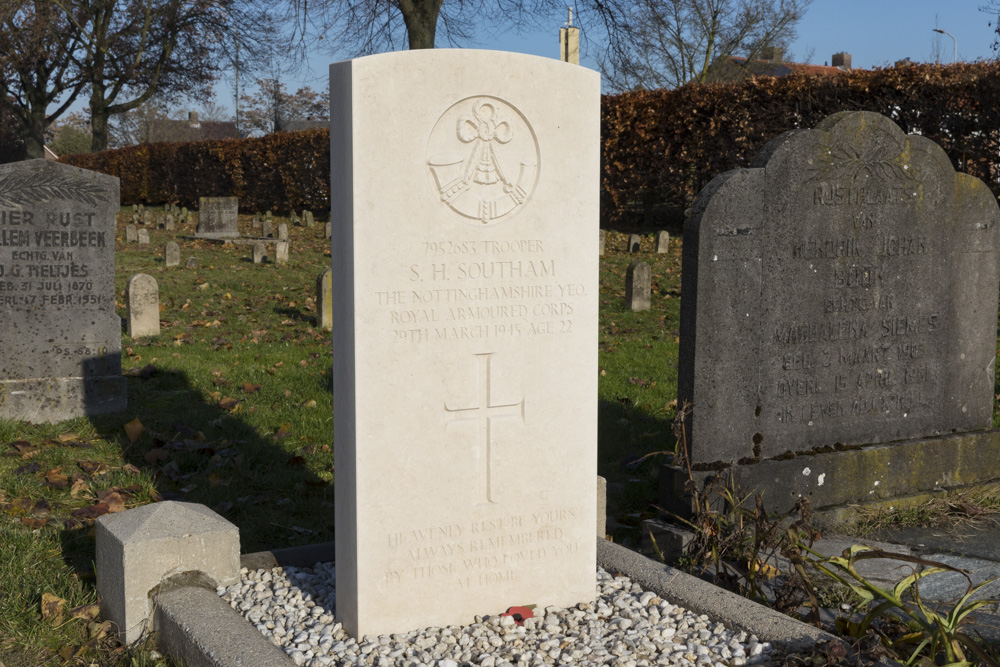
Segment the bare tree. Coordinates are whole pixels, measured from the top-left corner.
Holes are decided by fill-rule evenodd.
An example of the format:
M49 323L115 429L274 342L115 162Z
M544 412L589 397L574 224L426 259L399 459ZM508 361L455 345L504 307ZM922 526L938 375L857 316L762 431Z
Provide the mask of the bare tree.
M86 80L74 55L81 46L80 37L72 27L73 18L47 0L1 0L0 5L0 111L16 123L27 158L44 158L45 133L47 128L69 108L84 88Z
M624 48L611 52L601 60L601 68L611 86L620 89L677 87L690 82L712 81L714 65L733 56L742 56L751 61L759 56L764 47L772 46L785 47L794 39L796 26L803 16L812 0L637 0L631 5Z
M328 118L329 106L329 92L319 93L307 86L300 88L293 94L288 93L284 84L277 80L269 78L256 80L257 91L254 95L246 94L242 97L244 120L249 130L258 135L272 133L285 120L301 119L324 120Z

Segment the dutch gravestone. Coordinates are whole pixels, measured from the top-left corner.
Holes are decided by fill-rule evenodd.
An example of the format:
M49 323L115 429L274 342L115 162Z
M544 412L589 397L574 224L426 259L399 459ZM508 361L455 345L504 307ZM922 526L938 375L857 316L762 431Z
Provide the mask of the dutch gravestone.
M273 226L271 220L265 220L262 224L262 237L267 238L273 237Z
M602 229L599 236L599 255L602 256L605 254L605 248L606 232Z
M199 212L197 229L195 236L200 238L223 239L240 237L237 225L238 215L238 197L201 197L199 201Z
M164 230L171 231L175 230L175 220L173 214L167 214L164 225Z
M278 241L288 241L288 227L286 223L279 223L277 230L278 232Z
M115 216L119 208L119 179L44 160L33 160L0 166L0 417L39 423L125 410L127 385L121 375L120 320L115 311L114 278Z
M254 243L252 249L252 260L254 264L259 264L265 261L266 253L266 247L264 243Z
M632 262L627 269L626 276L625 296L626 304L632 311L645 311L651 308L651 268L646 262Z
M274 263L277 265L282 265L287 263L289 258L289 243L287 240L283 241L279 241L275 244Z
M628 238L628 247L627 251L630 253L637 253L640 251L641 237L636 234L631 234Z
M149 231L144 228L138 230L137 235L137 240L138 244L143 245L149 245L150 241Z
M664 254L669 252L669 233L664 230L658 231L656 242L656 252L659 254Z
M992 417L998 291L997 228L1000 216L995 198L980 180L954 171L945 152L928 138L903 134L892 120L869 112L844 112L826 119L813 130L788 132L769 144L751 167L717 176L701 193L685 225L678 403L693 402L690 443L693 462L735 461L834 446L878 443L988 428Z
M138 236L137 227L133 224L127 225L125 230L126 234L126 242L131 242L133 243L138 241Z
M318 315L317 320L318 327L328 330L332 329L332 271L328 269L319 275L316 282L317 301L316 302Z
M158 335L160 333L158 285L154 277L144 274L137 274L130 279L126 291L127 321L127 331L129 336L136 338Z
M514 604L569 606L595 598L596 406L600 80L595 72L549 59L491 51L425 50L372 56L331 66L331 124L333 251L335 381L337 618L355 636L471 622L476 614L495 614ZM579 233L565 234L565 220L579 224ZM393 156L389 171L376 155ZM393 112L392 125L380 119Z
M168 242L165 247L164 255L165 261L165 266L170 267L178 266L180 262L180 252L179 245L175 242Z
M325 237L326 239L330 239L332 234L332 223L329 222L325 224Z

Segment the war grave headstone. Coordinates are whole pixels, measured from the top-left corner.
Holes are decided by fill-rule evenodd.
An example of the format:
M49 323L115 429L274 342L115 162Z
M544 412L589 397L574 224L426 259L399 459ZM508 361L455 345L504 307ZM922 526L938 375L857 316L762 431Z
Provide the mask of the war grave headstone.
M218 239L239 238L240 234L237 227L238 215L238 197L200 197L199 202L198 224L195 237L200 238Z
M128 335L134 338L158 335L160 333L158 284L153 277L145 274L137 274L130 279L126 289L127 329Z
M259 264L264 262L267 254L265 243L254 243L252 247L252 260L254 264Z
M147 229L143 228L137 231L137 240L138 244L143 245L149 245L150 241L149 231Z
M656 253L661 254L669 253L669 232L662 230L657 233L656 244Z
M138 231L136 225L130 224L126 226L125 232L126 234L126 242L134 243L138 241Z
M277 237L279 241L288 241L288 227L286 223L279 223L278 228L278 237Z
M640 251L641 237L636 234L631 234L628 238L628 246L627 251L630 253L637 253Z
M265 214L265 219L269 222L273 220L273 215L272 211L268 210Z
M326 239L330 239L332 235L332 223L329 222L325 224L325 237Z
M280 240L275 244L274 261L275 265L282 265L287 263L289 259L289 251L290 245L287 240Z
M115 311L114 267L115 217L119 209L119 179L40 159L0 165L0 378L0 416L4 418L39 423L120 411L126 408L126 382L121 373L120 319Z
M271 220L265 220L262 224L262 229L261 233L262 237L267 238L273 238L273 228Z
M599 255L602 256L605 254L605 248L606 232L602 229L599 236Z
M167 214L164 225L164 230L171 231L175 230L175 220L173 214Z
M626 275L625 298L627 306L633 311L645 311L651 308L651 268L646 262L632 262L627 269Z
M143 213L142 224L146 225L150 225L153 220L153 213L149 210L145 210Z
M304 223L306 227L311 228L315 226L315 220L312 211L308 210L303 210L302 217Z
M331 65L331 198L336 226L332 243L336 466L337 619L355 636L471 622L475 615L498 613L515 604L571 606L595 598L596 407L600 78L595 72L544 58L490 51L428 50L377 55ZM390 125L378 120L388 110L403 108ZM372 155L392 155L391 171ZM567 220L580 232L565 234Z
M832 115L813 130L790 131L770 143L750 167L719 175L701 192L684 227L678 405L693 404L687 430L691 463L732 463L745 488L764 489L770 511L788 510L800 496L810 496L814 506L890 498L1000 477L998 431L987 431L992 417L999 273L997 254L999 212L995 198L980 180L954 171L943 149L925 137L904 134L891 119L865 111ZM678 470L664 468L661 502L679 502L683 482Z
M164 253L165 265L168 267L178 266L180 262L180 252L179 245L175 242L168 242L165 247Z
M332 271L328 269L319 275L316 282L317 325L321 328L329 330L332 329Z
M252 222L252 230L260 230L262 227L262 219L261 215L258 211L254 216Z

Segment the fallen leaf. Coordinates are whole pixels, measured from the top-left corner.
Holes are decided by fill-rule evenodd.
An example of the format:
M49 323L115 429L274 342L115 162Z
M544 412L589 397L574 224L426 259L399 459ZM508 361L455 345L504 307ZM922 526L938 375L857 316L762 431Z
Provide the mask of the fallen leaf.
M63 435L58 436L58 440L62 442L69 442L74 441L80 439L78 435L74 433L61 434Z
M155 448L148 451L144 454L144 458L150 465L156 465L162 461L166 461L169 457L169 452L163 448Z
M137 417L125 425L125 431L130 443L134 443L143 432L144 431L144 427L138 417Z
M99 614L100 608L98 603L91 603L93 604L82 605L78 607L71 609L69 613L71 619L81 619L89 622L95 620Z
M42 597L41 610L43 619L51 619L54 623L58 623L62 620L63 608L67 601L50 593L43 593Z
M125 509L125 502L120 493L116 492L112 492L103 495L99 493L99 498L102 503L107 505L109 513L114 513L126 510Z
M27 474L31 474L39 471L41 467L38 462L34 462L19 467L14 470L15 474L22 475Z
M26 526L33 530L38 529L44 526L48 523L49 519L42 519L26 517L21 517L21 523Z
M23 453L31 451L33 448L30 442L23 440L13 442L9 445L18 451L23 454Z
M88 494L90 489L87 481L83 479L78 479L73 482L71 489L71 496L76 497L81 493L87 492Z
M229 411L233 411L238 406L240 401L229 397L225 397L219 401L219 407L225 410Z
M283 366L283 362L278 362L272 365L275 368L280 368Z
M102 462L86 460L78 460L77 464L80 469L89 474L95 474L100 475L108 472L108 466Z
M255 393L260 391L262 385L257 385L246 382L243 386L244 392L249 393Z
M66 488L69 484L69 476L61 473L62 468L56 468L45 473L44 477L47 484L53 488L59 489Z
M314 400L310 399L302 404L301 407L306 408L316 408L318 403Z
M78 519L94 519L109 513L110 509L106 503L99 502L89 506L73 511L72 516Z
M279 439L287 437L291 435L292 425L289 423L282 423L279 428L277 432L274 433L274 438Z
M122 467L122 470L130 474L136 475L140 474L140 470L136 466L132 464L127 464Z

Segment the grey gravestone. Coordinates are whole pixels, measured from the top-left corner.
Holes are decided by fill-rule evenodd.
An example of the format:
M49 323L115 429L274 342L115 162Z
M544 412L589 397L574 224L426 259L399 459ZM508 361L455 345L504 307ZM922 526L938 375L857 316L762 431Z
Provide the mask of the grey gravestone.
M626 274L626 294L625 298L627 306L634 311L642 311L649 310L651 305L650 299L651 287L651 270L649 265L643 262L634 262L629 265Z
M144 205L140 203L139 205L138 203L138 211L140 214L144 213Z
M151 224L153 220L153 216L151 211L147 210L143 212L142 224L147 225Z
M271 212L270 210L266 212L265 217L267 221L272 221L273 217L272 210Z
M304 210L302 214L303 221L306 227L311 228L315 226L315 222L313 214L310 210Z
M627 251L630 253L638 253L640 249L641 236L635 234L630 234L628 240L628 246Z
M256 230L260 230L262 227L262 222L261 215L258 211L254 216L252 222L252 229Z
M332 273L331 269L327 269L318 276L316 283L316 288L317 294L316 299L317 315L317 323L322 329L331 330L333 321L332 312Z
M260 264L264 262L266 257L266 247L264 243L255 243L252 248L252 256L254 264Z
M150 240L149 233L147 229L143 228L138 230L137 235L137 242L140 244L149 244Z
M288 227L286 223L279 223L278 228L278 239L281 241L288 241Z
M604 256L605 251L605 247L606 233L604 229L600 230L599 249L599 255Z
M137 213L138 211L138 205L133 203L132 208L133 213Z
M330 239L331 239L332 231L332 223L329 222L325 224L325 238Z
M132 214L131 220L132 224L136 225L140 224L140 218L139 214L135 213Z
M215 239L236 238L240 237L237 225L238 217L238 197L202 197L199 201L199 223L194 237Z
M133 242L133 243L138 241L138 236L137 227L133 224L127 225L125 230L126 234L126 242Z
M270 220L265 220L262 224L262 229L261 233L264 238L269 238L273 237L273 228L272 224Z
M168 231L173 231L175 228L175 220L173 214L168 214L165 221L164 225L164 229Z
M868 112L844 112L827 118L814 129L789 132L772 141L747 169L730 171L715 178L700 194L684 227L678 405L691 401L690 452L693 462L735 461L834 446L876 443L988 428L992 417L999 270L997 251L1000 215L995 198L980 180L955 172L945 152L928 138L904 135L890 119Z
M164 229L165 227L165 216L159 214L156 218L156 227L159 229Z
M656 246L656 252L659 254L664 254L669 252L669 232L660 230L657 235Z
M127 328L128 335L134 338L158 335L160 333L158 284L154 278L145 274L137 274L129 280L126 290Z
M122 411L126 406L126 384L121 372L120 319L115 311L115 216L119 209L119 179L41 159L0 165L0 418L34 422L56 422L75 417Z
M165 247L164 256L166 266L171 267L178 266L180 262L180 252L179 245L175 242L168 242Z
M185 267L188 269L198 269L198 263L195 257L189 257L186 262Z
M287 264L289 257L289 241L278 241L275 246L275 251L274 262L276 265Z

